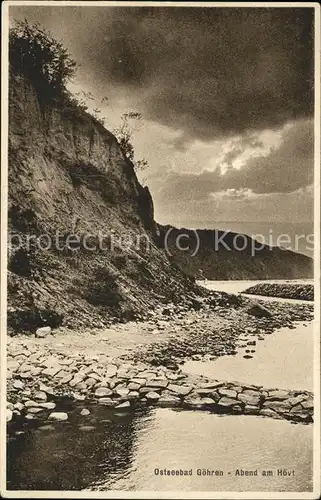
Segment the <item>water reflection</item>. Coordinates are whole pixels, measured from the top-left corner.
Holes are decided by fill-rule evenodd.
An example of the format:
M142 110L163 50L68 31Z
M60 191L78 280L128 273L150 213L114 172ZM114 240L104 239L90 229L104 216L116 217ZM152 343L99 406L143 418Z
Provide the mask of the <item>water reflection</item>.
M312 426L252 416L220 416L204 412L178 411L166 409L146 409L118 416L108 409L96 406L89 417L79 417L79 408L74 410L69 423L56 423L53 430L41 430L37 424L8 443L8 489L55 490L117 490L174 491L312 491ZM164 469L193 469L192 476L161 476L154 473L155 468ZM205 468L223 470L223 476L197 476L197 468ZM235 469L258 469L258 477L235 477ZM275 475L278 468L295 469L295 475L289 478ZM274 470L274 477L262 477L262 469ZM95 430L79 430L84 425L95 425Z
M261 385L267 388L280 388L313 391L313 323L299 323L295 329L282 328L269 335L262 335L245 338L241 337L238 347L238 353L234 356L224 356L212 361L203 362L197 361L189 361L184 364L183 370L188 373L201 374L210 378L221 380L238 381L250 384ZM255 341L255 346L247 343Z
M8 489L67 490L81 490L93 482L98 485L102 481L105 485L115 476L119 475L130 467L133 456L133 443L135 439L134 424L135 419L141 418L146 412L131 412L118 415L105 407L97 405L91 409L91 414L87 417L80 416L81 407L68 412L70 417L68 422L37 422L25 424L25 432L11 437L8 447L8 464L7 469ZM11 430L12 434L15 430L14 425ZM60 407L61 411L68 409Z

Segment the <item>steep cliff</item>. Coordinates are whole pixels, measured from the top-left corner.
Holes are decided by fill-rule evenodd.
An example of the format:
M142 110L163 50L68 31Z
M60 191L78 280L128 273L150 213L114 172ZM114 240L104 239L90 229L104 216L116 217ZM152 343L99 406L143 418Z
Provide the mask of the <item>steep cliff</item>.
M154 221L153 203L149 190L139 184L131 162L124 156L115 137L96 120L67 99L56 98L48 100L41 96L26 77L11 72L9 90L9 185L8 213L9 245L8 268L8 324L15 330L33 330L39 325L102 326L115 320L126 320L142 317L153 310L157 304L171 302L192 304L196 296L208 293L194 284L194 278L231 279L305 278L313 275L313 261L307 257L292 252L264 247L252 254L253 242L249 237L245 250L234 250L231 241L235 236L232 232L223 240L232 250L215 244L221 233L217 231L195 231L157 225ZM188 233L189 243L200 245L194 256L192 247L187 253L177 245L180 235Z
M159 226L158 229L160 246L166 246L168 251L172 256L172 262L179 266L184 272L199 279L206 278L211 280L290 279L313 278L313 260L305 255L275 247L270 247L254 240L248 236L235 233L216 230L201 230L179 229L169 226ZM190 247L185 251L180 250L179 247Z
M115 137L90 115L79 109L73 104L56 99L50 102L40 98L34 86L24 77L11 72L9 90L9 205L8 218L9 240L8 281L8 324L15 329L33 329L41 324L96 325L108 324L112 318L129 319L143 315L160 302L187 300L194 296L195 284L170 262L166 255L154 242L155 229L152 199L148 190L139 184L132 165L124 156Z

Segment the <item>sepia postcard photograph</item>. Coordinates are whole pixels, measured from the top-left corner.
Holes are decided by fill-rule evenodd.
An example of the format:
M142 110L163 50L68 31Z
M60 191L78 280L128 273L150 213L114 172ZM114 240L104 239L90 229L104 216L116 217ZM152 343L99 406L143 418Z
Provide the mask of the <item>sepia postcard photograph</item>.
M320 5L312 2L205 2L11 1L2 2L1 278L1 492L2 498L315 499L320 498Z

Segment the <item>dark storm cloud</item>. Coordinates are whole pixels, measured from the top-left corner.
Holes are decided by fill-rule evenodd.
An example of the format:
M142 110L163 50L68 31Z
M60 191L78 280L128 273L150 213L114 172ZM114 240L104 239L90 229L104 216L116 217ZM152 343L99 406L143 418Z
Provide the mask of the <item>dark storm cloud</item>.
M313 8L155 8L70 7L64 8L32 7L38 18L48 24L52 20L52 31L59 29L59 24L64 26L65 36L72 51L82 65L82 72L90 73L93 79L109 88L117 86L123 93L136 96L137 105L147 118L182 130L181 146L185 140L196 138L210 140L234 134L241 134L247 131L278 127L289 120L312 115L313 53L312 26ZM20 11L28 12L28 7L19 7Z
M247 9L144 8L113 11L107 41L95 55L91 52L93 67L96 72L102 72L105 78L139 92L146 117L183 130L187 138L199 137L204 140L251 130L276 127L283 124L288 120L310 115L312 111L312 90L313 72L311 26L312 9Z
M266 157L253 157L240 169L229 169L223 176L219 169L212 171L204 171L199 174L183 174L171 173L166 180L159 194L166 200L186 200L190 199L202 201L211 194L225 191L227 197L234 199L238 197L244 198L244 190L251 190L254 194L275 193L291 193L303 187L307 187L313 183L313 125L311 120L300 120L283 134L283 141L279 147L271 150Z

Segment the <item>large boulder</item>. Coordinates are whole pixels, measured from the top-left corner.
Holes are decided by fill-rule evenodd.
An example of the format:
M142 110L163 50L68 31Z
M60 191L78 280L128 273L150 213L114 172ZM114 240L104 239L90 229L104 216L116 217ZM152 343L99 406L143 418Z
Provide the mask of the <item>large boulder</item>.
M272 316L272 313L265 307L258 303L256 303L250 306L246 309L246 313L255 317L260 318L268 318Z

